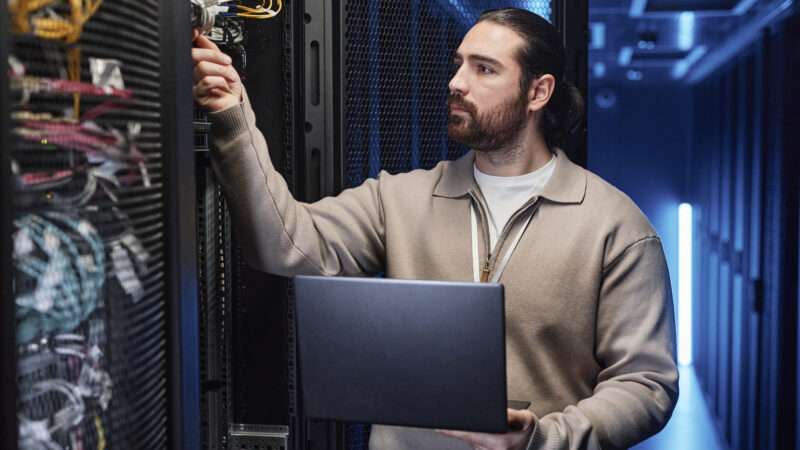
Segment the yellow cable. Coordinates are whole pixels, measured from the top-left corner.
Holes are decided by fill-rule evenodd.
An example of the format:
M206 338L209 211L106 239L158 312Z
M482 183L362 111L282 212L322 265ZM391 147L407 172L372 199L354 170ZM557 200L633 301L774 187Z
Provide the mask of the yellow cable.
M81 75L81 50L79 46L74 46L67 50L68 75L70 80L75 81L80 81ZM76 119L80 118L80 94L76 92L73 96L73 112Z
M68 44L73 44L79 40L85 24L96 12L102 3L102 0L69 0L70 8L70 20L58 17L35 17L28 21L29 14L54 2L54 0L17 0L13 13L15 28L21 32L28 32L32 23L34 35L44 39L63 40Z
M260 20L273 18L281 12L282 8L282 0L277 0L278 7L277 10L272 10L272 0L270 0L269 6L266 6L266 0L261 0L261 6L255 8L240 4L236 7L243 12L236 13L238 17L253 19L260 19Z
M97 450L105 450L106 444L105 436L104 435L104 431L100 417L97 414L95 417L95 424L97 432Z
M59 0L17 0L11 2L9 5L9 9L11 13L13 30L18 33L26 33L30 32L30 25L29 18L30 14L54 3Z
M35 31L36 36L44 39L55 40L59 40L66 39L72 31L72 26L67 20L51 18L34 18L32 21Z
M249 12L254 12L256 13L261 12L265 10L270 10L272 7L272 0L270 0L269 6L266 5L266 0L262 0L261 5L255 8L245 5L240 4L236 6L242 10Z
M50 40L62 40L68 45L72 47L67 50L67 67L69 79L73 81L80 81L81 75L81 52L79 47L74 46L80 39L84 26L97 11L101 5L103 0L68 0L70 8L69 20L54 15L37 17L29 17L34 13L55 3L60 0L10 0L9 9L11 13L13 30L18 33L27 33L32 31L39 38ZM73 97L73 105L75 117L80 117L80 94L75 93Z

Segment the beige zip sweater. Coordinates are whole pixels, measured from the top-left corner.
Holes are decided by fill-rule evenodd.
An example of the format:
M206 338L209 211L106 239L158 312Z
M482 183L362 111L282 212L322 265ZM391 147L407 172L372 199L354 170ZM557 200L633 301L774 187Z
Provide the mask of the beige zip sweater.
M557 168L539 198L532 199L513 216L498 242L499 254L530 213L535 214L500 280L506 287L508 398L531 401L537 420L528 449L624 449L659 431L669 419L678 395L673 310L669 279L660 240L645 217L629 198L597 176L572 163L559 150ZM486 208L474 180L472 152L457 161L440 163L432 169L394 175L385 173L357 187L309 205L295 200L270 161L264 137L256 127L253 111L246 99L241 105L211 115L215 139L212 162L227 196L234 221L249 263L255 268L278 274L367 275L382 271L392 278L471 281L473 276L470 224L470 202L476 202L479 219L481 259L488 253ZM372 449L395 448L469 448L458 441L429 431L375 425L371 439Z

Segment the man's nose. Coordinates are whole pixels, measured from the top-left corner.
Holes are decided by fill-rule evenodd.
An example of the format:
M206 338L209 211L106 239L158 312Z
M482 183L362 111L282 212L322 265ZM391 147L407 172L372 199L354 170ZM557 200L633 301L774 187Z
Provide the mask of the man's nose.
M450 81L448 85L451 94L459 94L463 96L467 94L468 89L466 81L463 75L460 67L453 76Z

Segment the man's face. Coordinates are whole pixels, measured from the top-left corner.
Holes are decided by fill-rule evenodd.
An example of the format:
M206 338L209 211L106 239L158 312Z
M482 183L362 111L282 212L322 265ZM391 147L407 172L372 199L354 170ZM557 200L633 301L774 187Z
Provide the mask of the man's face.
M478 151L491 151L503 148L514 142L527 122L528 94L520 89L521 68L515 57L516 50L525 43L523 39L513 31L503 26L489 22L479 22L467 33L454 56L455 73L449 84L450 94L448 101L449 113L448 134L450 138Z

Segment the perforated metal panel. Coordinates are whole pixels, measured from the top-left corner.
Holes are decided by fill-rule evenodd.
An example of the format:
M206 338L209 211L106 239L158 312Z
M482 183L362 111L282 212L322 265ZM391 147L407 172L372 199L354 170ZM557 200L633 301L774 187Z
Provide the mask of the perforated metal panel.
M419 168L430 168L443 159L455 159L466 151L465 147L448 141L446 104L453 52L467 30L485 9L512 6L528 9L550 20L552 13L551 1L547 0L513 2L434 0L390 1L349 0L346 5L346 96L345 107L347 138L346 173L348 186L355 186L382 170L394 173Z
M167 305L165 205L161 104L160 2L153 0L106 0L98 3L99 9L73 14L68 2L54 2L44 7L22 1L11 2L12 44L10 63L12 104L11 157L14 187L13 212L13 295L17 311L17 405L20 448L164 448L167 444ZM88 19L81 28L75 18L82 15Z
M230 321L233 265L232 260L230 215L220 186L216 181L207 160L198 164L198 253L200 294L199 298L200 318L200 363L202 426L204 448L211 450L227 448L227 433L231 415L230 380ZM198 154L198 159L206 160L207 154Z
M285 380L287 350L283 344L288 338L283 335L287 319L285 313L277 314L264 305L280 305L285 290L263 286L261 274L249 269L244 262L222 188L211 167L209 153L212 142L210 124L204 110L196 107L194 121L197 185L196 207L199 280L199 296L200 380L201 437L203 449L256 448L261 436L236 436L229 427L233 420L249 423L288 425L288 416L282 412L293 407L284 397L293 398L294 384ZM212 32L212 40L233 59L233 65L246 85L251 103L258 119L258 127L268 138L273 162L291 182L290 172L282 169L291 165L292 109L291 71L274 70L282 64L289 68L290 48L285 48L291 36L290 22L287 18L293 2L284 0L282 12L273 20L249 20L229 18L217 23L218 27L236 29L236 33ZM235 35L242 37L228 42L224 35ZM280 347L279 357L275 357L275 347ZM278 400L270 393L281 393ZM283 97L275 94L283 91Z

